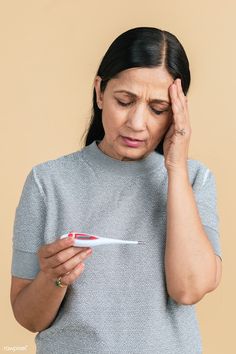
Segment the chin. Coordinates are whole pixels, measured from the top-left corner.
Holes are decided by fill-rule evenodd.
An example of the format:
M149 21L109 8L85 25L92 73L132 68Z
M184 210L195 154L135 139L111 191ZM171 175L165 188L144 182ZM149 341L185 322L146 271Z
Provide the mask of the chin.
M148 153L146 151L142 151L137 149L131 148L130 149L129 147L124 149L126 149L126 152L129 148L129 153L128 151L123 157L122 159L137 160L141 159L147 155Z

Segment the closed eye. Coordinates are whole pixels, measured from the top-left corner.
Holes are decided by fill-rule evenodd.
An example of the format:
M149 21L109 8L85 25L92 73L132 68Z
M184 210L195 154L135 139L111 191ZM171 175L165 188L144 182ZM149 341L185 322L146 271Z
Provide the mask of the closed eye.
M119 105L124 106L124 107L127 106L131 105L133 102L126 103L122 102L117 99L115 100L117 101ZM158 115L159 115L167 111L168 111L168 109L161 111L156 110L152 108L153 112Z

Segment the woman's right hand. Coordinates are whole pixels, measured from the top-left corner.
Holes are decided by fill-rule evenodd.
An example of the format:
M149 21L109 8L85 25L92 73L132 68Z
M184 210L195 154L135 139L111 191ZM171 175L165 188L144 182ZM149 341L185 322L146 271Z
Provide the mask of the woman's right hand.
M63 239L59 239L49 244L44 245L39 248L38 252L39 262L41 271L45 274L48 279L55 281L59 277L61 277L61 282L67 286L74 282L76 278L80 276L84 269L85 265L83 262L88 256L92 254L92 249L88 247L73 247L73 239L69 238L65 238Z
M89 256L84 254L89 248L77 247L73 246L73 239L68 238L58 239L50 244L46 244L40 247L37 253L40 266L40 270L34 279L25 279L12 276L11 295L11 302L15 318L24 327L33 332L40 332L49 327L55 318L58 312L69 285L82 274L84 267L83 261ZM54 282L61 276L61 282L67 286L59 289Z

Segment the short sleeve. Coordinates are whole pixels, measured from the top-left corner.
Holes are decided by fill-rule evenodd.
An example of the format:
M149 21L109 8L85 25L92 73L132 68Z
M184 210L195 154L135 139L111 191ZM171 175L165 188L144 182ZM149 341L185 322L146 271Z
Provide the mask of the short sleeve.
M15 216L13 228L12 247L12 256L11 273L13 276L30 279L35 278L40 268L39 267L37 252L39 248L44 242L44 234L46 215L46 206L42 189L41 189L33 167L26 178L19 201L15 211Z
M219 221L217 201L216 180L214 175L206 166L201 166L194 181L193 185L193 189L198 209L202 224L216 255L220 256L222 261L222 254L220 241L219 226Z

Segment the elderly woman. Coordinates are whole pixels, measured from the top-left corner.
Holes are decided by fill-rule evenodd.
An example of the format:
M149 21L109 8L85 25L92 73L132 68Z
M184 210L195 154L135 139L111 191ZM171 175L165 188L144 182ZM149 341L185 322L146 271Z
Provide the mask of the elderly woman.
M12 267L11 303L16 320L30 332L38 332L35 338L37 353L124 354L185 354L202 353L202 342L194 305L218 286L221 278L221 249L219 235L215 177L207 166L200 161L188 158L191 129L186 95L190 84L190 74L187 56L179 40L169 32L151 27L137 27L124 32L114 40L102 59L94 81L93 112L84 147L77 151L33 166L26 179L16 212L14 225ZM114 244L96 247L74 247L72 238L59 238L72 230L108 238L146 241L139 245Z

